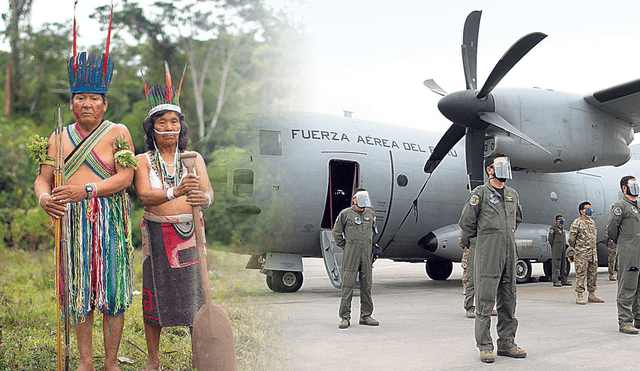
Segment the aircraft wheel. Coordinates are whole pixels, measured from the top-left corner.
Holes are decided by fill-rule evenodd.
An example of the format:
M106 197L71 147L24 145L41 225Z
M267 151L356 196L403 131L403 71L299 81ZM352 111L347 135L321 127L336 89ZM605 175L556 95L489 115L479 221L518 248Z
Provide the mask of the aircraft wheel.
M298 291L301 287L303 282L303 276L302 272L278 271L274 271L268 274L266 278L267 285L272 291L282 293L289 293Z
M452 261L448 260L427 260L425 264L425 269L428 276L430 278L433 280L446 280L451 274L453 269L453 265Z
M529 260L518 260L516 263L516 281L518 284L523 283L529 282L531 275L532 268Z

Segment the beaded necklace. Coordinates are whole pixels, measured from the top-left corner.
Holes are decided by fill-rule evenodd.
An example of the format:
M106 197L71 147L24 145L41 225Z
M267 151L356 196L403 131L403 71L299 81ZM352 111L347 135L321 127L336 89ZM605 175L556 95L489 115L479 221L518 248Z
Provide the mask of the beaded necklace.
M180 155L177 144L176 145L176 150L174 156L174 163L175 167L173 173L170 175L166 168L168 164L164 161L154 141L154 145L156 148L156 150L151 157L152 161L152 168L154 168L156 172L162 179L163 189L167 189L172 187L176 187L182 177L184 171L184 167L181 160Z

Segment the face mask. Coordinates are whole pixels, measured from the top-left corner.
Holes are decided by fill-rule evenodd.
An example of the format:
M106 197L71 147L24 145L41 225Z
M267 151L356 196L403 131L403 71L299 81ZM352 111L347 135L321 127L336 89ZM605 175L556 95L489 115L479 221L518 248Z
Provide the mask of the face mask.
M494 160L493 165L494 173L494 177L500 181L504 182L508 179L512 179L511 173L510 162L507 157L499 157Z
M562 225L564 224L564 220L559 220L559 224Z
M637 181L634 177L634 179L630 179L628 182L627 189L627 194L634 197L639 195L640 193L640 187Z
M362 208L368 207L372 207L368 192L366 191L359 191L352 197L356 198L356 205Z
M585 215L590 217L591 216L593 215L593 212L591 208L587 208L589 209L585 209Z

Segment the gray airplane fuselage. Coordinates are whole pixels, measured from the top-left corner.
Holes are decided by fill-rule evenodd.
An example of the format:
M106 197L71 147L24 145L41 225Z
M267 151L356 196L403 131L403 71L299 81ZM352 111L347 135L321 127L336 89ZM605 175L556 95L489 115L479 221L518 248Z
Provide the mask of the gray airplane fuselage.
M264 238L245 239L236 251L243 254L260 255L269 252L300 254L305 257L322 257L319 232L330 228L338 212L346 206L354 187L364 187L369 191L377 219L378 233L376 240L385 251L380 257L401 261L422 261L441 258L454 261L460 261L462 250L451 240L448 253L441 250L430 252L418 242L431 232L440 228L457 224L463 204L468 198L467 180L463 142L451 150L431 177L422 170L441 133L394 126L344 117L314 114L288 114L261 119L251 124L251 143L238 168L253 171L253 191L238 199L238 203L254 211L247 215L255 225L265 229ZM523 223L540 226L536 234L545 234L545 228L553 224L555 215L564 214L567 228L577 216L579 202L590 200L598 228L598 238L602 237L612 203L621 197L619 181L622 176L635 174L636 155L622 167L603 167L568 173L543 173L515 171L507 184L518 191L523 212Z

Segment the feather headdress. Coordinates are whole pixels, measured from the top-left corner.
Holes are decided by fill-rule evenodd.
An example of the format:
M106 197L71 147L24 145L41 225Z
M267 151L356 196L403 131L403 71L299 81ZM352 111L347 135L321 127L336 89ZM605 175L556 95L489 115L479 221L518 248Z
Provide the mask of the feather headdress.
M113 3L112 5L105 51L101 57L93 53L81 52L78 56L76 43L77 38L75 10L78 0L76 0L74 4L73 39L73 54L68 63L68 73L71 92L75 94L80 93L86 93L105 94L109 88L114 68L114 63L109 53L113 13Z
M170 110L182 113L179 102L180 93L187 65L185 64L178 88L173 87L168 63L165 60L165 84L156 84L149 88L142 72L143 83L147 102L148 116L150 116L157 112L164 110Z

